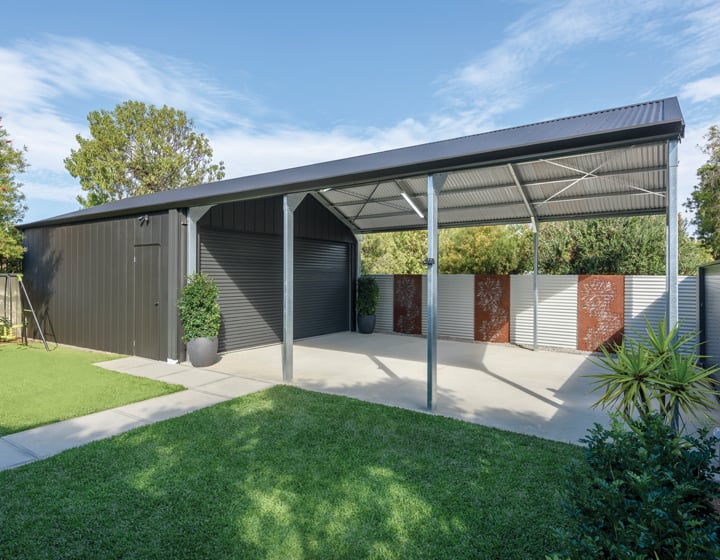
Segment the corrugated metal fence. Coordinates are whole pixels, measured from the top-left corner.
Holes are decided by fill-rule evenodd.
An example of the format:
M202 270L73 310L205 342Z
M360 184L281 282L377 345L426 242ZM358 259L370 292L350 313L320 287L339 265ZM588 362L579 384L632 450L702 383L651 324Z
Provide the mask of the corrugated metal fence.
M704 345L701 352L709 357L706 360L707 365L720 365L720 261L701 267L699 278L700 304L699 327Z
M578 348L578 275L540 275L538 279L538 342L540 346L574 349ZM474 275L439 275L438 308L438 336L475 340L475 304ZM624 329L626 333L643 332L645 327L644 316L654 325L665 316L665 276L626 276L624 287ZM531 275L512 275L510 279L510 342L525 345L533 344L533 279ZM697 300L697 279L693 275L679 278L679 315L682 331L686 332L698 329ZM394 275L376 275L380 292L376 329L379 332L393 332ZM422 277L422 334L426 333L427 324L426 309L426 277ZM718 296L716 304L720 309L720 268L717 277ZM713 315L720 318L720 312Z

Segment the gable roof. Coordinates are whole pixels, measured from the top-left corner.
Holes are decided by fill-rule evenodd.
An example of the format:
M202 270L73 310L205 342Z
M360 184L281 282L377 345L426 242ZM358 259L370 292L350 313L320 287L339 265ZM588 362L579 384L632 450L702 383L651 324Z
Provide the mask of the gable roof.
M684 123L678 100L674 97L490 132L260 174L130 198L23 225L20 229L72 223L177 208L183 208L309 191L356 232L424 228L426 223L407 202L408 197L422 213L426 204L426 175L448 172L448 178L440 196L439 226L472 225L529 221L531 216L540 221L610 215L657 213L664 211L667 187L667 141L683 137Z

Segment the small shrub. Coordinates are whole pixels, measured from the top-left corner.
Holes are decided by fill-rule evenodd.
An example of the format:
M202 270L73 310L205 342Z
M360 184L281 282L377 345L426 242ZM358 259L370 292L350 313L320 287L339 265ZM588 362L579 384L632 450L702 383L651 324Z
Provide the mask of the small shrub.
M358 287L357 312L359 316L370 316L375 314L379 298L379 288L374 277L370 276L361 276L357 282Z
M182 290L180 299L178 301L178 307L184 332L183 341L188 341L197 338L212 338L218 335L221 322L221 316L218 301L218 289L214 281L209 277L200 273L195 273L188 278L188 282Z
M713 559L720 558L719 522L711 500L719 495L719 489L712 477L720 472L716 465L718 440L702 430L698 437L678 436L659 414L651 413L625 424L614 417L611 429L607 429L597 424L581 442L587 445L585 461L570 466L564 505L574 525L571 529L560 533L564 548L563 557L582 559Z

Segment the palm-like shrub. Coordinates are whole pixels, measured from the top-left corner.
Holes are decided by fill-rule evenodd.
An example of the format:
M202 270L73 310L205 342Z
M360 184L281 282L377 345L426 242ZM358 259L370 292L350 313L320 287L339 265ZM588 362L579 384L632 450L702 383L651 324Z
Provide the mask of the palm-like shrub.
M666 320L662 319L655 330L646 319L646 332L637 338L625 337L621 344L613 344L610 349L602 347L603 356L594 362L606 371L588 376L594 379L593 391L605 392L594 405L612 409L622 414L628 419L636 413L643 417L654 411L658 412L667 423L679 429L684 422L683 418L710 418L708 411L717 406L717 382L711 375L717 371L717 367L701 368L696 333L680 334L678 325L668 330Z

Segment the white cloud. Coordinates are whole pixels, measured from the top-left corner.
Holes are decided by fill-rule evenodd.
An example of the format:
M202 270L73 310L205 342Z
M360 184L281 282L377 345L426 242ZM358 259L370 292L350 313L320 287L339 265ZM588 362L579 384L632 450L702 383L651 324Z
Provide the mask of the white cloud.
M666 2L649 0L630 2L619 0L571 0L550 10L545 6L531 11L507 28L504 40L472 62L460 67L441 90L443 94L453 96L459 106L465 107L466 118L474 120L481 125L491 123L493 118L523 105L531 95L548 86L541 73L547 70L547 66L572 48L582 44L609 40L631 32L635 38L652 28L648 18Z
M687 76L703 72L710 68L716 67L719 63L720 43L720 3L714 1L689 2L690 11L680 17L685 26L677 38L670 34L663 39L676 45L681 63L675 73L680 76Z
M701 79L689 83L683 87L680 95L687 98L693 102L703 102L720 96L720 75L710 77Z
M267 127L269 132L261 133L255 130L236 128L210 134L209 137L214 150L215 157L226 162L227 177L242 176L358 155L421 143L429 139L426 127L412 119L408 119L389 129L345 130L315 131L284 127L280 125Z
M22 192L29 198L35 198L49 201L75 204L76 198L82 191L79 185L75 185L68 181L64 184L52 183L49 181L38 182L34 181L23 182Z

